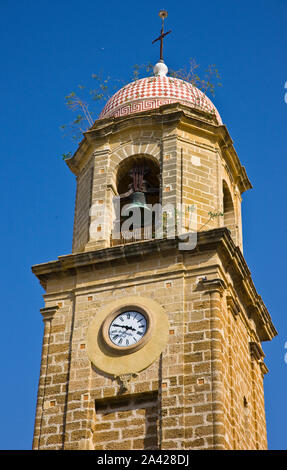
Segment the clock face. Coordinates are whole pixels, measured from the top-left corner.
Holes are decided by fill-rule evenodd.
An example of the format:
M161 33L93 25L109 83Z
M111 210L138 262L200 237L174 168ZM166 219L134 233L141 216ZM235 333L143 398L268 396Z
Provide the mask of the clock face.
M137 311L129 310L131 311L126 311L120 314L114 318L109 327L108 333L110 341L116 346L125 348L135 344L139 342L143 338L147 331L147 320L145 316L141 313Z

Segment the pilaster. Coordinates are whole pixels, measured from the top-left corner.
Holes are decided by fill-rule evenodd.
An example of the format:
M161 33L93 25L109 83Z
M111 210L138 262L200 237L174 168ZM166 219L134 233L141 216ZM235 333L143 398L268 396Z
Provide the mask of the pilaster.
M40 311L43 317L44 326L44 330L42 347L42 351L39 382L36 410L36 414L34 431L33 444L33 449L37 451L41 445L42 417L44 404L47 370L48 366L50 341L51 325L53 318L59 307L56 305L48 307L42 308L41 307Z

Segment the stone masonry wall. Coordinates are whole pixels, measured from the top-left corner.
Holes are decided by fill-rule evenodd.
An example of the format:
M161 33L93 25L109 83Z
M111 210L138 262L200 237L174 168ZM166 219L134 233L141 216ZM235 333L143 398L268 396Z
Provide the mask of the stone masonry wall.
M198 276L204 274L209 279L217 279L219 274L219 262L216 253L208 252L204 254L184 256L178 253L167 253L156 258L152 255L126 264L108 265L97 265L97 269L82 268L78 275L66 275L62 280L54 279L47 284L46 308L56 306L53 319L46 319L43 352L34 441L34 448L49 449L150 449L265 448L265 435L264 404L261 369L252 361L248 347L248 329L239 315L236 321L226 307L225 288L202 288L197 282ZM169 317L169 340L166 349L154 363L131 380L126 391L122 391L119 381L96 371L88 359L86 348L86 334L89 323L102 306L117 298L124 298L131 295L138 295L153 298L163 306Z
M74 223L73 246L73 252L82 251L87 243L89 239L90 211L91 202L92 194L93 172L94 171L93 166L91 161L81 172L77 179L77 186Z

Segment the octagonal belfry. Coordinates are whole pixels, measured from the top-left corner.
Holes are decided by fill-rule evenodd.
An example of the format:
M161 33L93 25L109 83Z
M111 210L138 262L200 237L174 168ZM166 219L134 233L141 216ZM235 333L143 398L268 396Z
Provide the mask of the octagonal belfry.
M243 254L241 207L242 195L251 185L218 112L209 99L192 84L166 76L167 67L160 61L155 68L155 75L132 83L117 92L107 103L99 118L85 134L77 150L67 163L77 180L77 186L72 253L32 268L45 290L45 307L41 309L44 321L44 335L33 447L37 449L178 449L263 449L267 448L263 379L267 371L261 344L277 335L269 314L254 285ZM124 205L148 213L155 205L172 208L193 207L192 228L184 221L176 222L173 237L165 231L157 237L153 218L148 231L140 224L136 235L128 237L122 229L127 220L123 212ZM187 247L181 237L193 235L194 245Z

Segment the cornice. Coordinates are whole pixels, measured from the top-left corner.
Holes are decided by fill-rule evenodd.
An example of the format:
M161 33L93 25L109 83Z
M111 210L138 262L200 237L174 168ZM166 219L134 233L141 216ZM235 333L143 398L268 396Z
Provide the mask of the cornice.
M198 233L198 242L196 248L190 251L180 251L184 263L189 264L189 257L208 251L217 252L223 265L228 271L233 281L237 293L242 299L250 317L254 319L258 329L261 341L272 339L277 333L267 309L257 292L253 283L250 272L240 249L235 245L227 228L220 228ZM84 268L94 270L103 265L115 266L119 263L126 264L143 260L146 256L155 254L165 256L170 252L175 252L177 256L179 252L178 246L179 240L175 239L148 240L99 250L77 253L59 257L58 260L33 266L32 271L38 278L45 290L49 279L61 278L67 275L74 275Z
M214 137L233 175L234 179L241 193L253 187L252 186L247 176L245 169L241 164L240 160L233 146L233 142L225 125L218 125L215 117L212 113L208 113L194 109L179 103L172 103L160 107L154 110L129 115L125 117L103 119L95 121L94 125L91 129L84 133L84 137L72 158L66 160L66 163L74 174L78 174L83 165L83 161L87 161L87 155L90 155L95 144L106 146L110 137L127 129L157 126L161 127L165 126L174 128L179 126L183 128L198 129L207 134ZM110 150L107 148L98 150L104 155L110 154ZM168 139L170 136L162 137Z
M69 159L65 160L70 169L74 172L78 165L75 163L80 161L90 148L97 142L108 140L110 136L120 132L134 127L139 128L143 126L153 126L157 124L161 125L166 124L174 126L177 124L183 112L182 110L178 109L178 106L189 109L186 107L176 103L171 105L165 105L158 109L149 112L135 113L125 117L111 118L96 120L92 128L83 133L83 138L73 156ZM171 106L173 112L164 113L165 108L167 108Z

